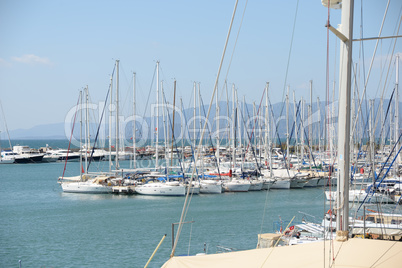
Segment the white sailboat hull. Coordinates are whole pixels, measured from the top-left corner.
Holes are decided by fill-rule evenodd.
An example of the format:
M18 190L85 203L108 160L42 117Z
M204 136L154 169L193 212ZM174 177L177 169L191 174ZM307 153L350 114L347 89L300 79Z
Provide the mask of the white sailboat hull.
M200 182L200 193L203 194L218 194L222 193L222 183L217 181L209 181L205 180Z
M254 180L250 182L250 186L249 191L258 191L262 190L263 184L263 182L262 181L258 181Z
M272 184L271 189L290 189L290 179L277 179L273 185Z
M303 179L294 178L290 180L290 188L294 189L297 188L295 189L300 189L304 187L307 182L307 181Z
M272 186L275 182L275 180L271 179L273 180L268 179L264 179L263 183L262 190L270 190Z
M103 185L90 182L66 182L68 183L63 183L61 184L63 192L70 193L81 193L100 194L107 194L112 193L112 186L107 185Z
M164 183L151 183L147 184L141 185L135 188L136 193L144 195L166 196L184 196L186 193L186 187L183 185L171 185Z
M356 202L363 203L361 202L374 203L395 203L395 202L392 198L392 197L382 194L378 193L371 194L370 193L368 197L367 194L364 190L350 190L349 193L349 202ZM326 199L329 201L336 201L337 199L337 193L334 191L325 191Z
M224 190L228 192L248 192L251 185L249 182L231 181L227 182L226 181L223 185Z

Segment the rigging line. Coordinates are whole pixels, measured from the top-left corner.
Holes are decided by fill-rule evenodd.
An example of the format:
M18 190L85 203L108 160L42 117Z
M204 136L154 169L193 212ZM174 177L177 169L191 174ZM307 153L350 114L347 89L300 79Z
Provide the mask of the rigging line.
M283 89L282 102L284 99L287 79L290 63L291 54L292 50L294 36L296 24L297 14L298 12L299 0L297 0L296 8L293 25L291 40L290 45L288 56L287 66L286 68L285 79ZM282 116L282 113L281 114Z
M402 147L400 147L394 158L386 172L382 178L379 182L379 186L381 184L391 169L391 168L398 156L402 149ZM368 197L369 202L371 198L370 196L372 193L372 196L375 192L376 191L375 182L377 182L378 176L377 178L373 185L374 185L374 189L368 193L366 195L364 199L359 207L357 211L359 211L361 207L362 207ZM402 132L399 136L398 140L393 147L389 155L389 156L384 164L385 167L385 165L388 161L391 155L394 151L400 140L402 136Z
M0 99L0 105L1 109L4 122L6 130L6 131L8 138L10 149L11 150L12 148L11 141L8 129L6 120L3 108L1 101Z
M258 109L255 120L254 121L253 128L251 134L251 138L246 149L245 155L248 151L248 149L250 145L252 138L253 140L255 126L257 121L261 106L262 106L262 101L263 101L266 89L265 86L263 92ZM247 110L247 111L249 115L248 109L246 106Z
M182 106L182 111L184 118L185 122L185 126L189 126L188 125L188 123L184 107L183 108L183 104L182 99L180 99ZM191 150L192 153L191 158L194 161L196 160L194 158L194 154L195 154L193 146L191 142L189 142L189 143ZM187 134L189 138L190 136L189 129L190 128L186 127L187 131ZM198 170L196 167L196 172L198 178L199 173L198 175ZM194 162L194 166L195 165L197 164Z
M127 103L130 98L128 98L128 96L131 92L131 90L128 90L127 89L125 98L123 98L123 103L119 102L119 109L122 113L125 108ZM122 77L123 76L126 83L127 84L129 84L128 81L127 76L124 69L122 65L120 64L119 66ZM128 86L129 89L132 88L131 85ZM131 78L130 83L130 85L132 80L133 81ZM121 78L120 80L122 80Z
M307 141L307 145L309 149L309 152L313 161L314 166L317 167L317 164L315 162L315 157L313 155L312 148L312 144L310 147L309 139L305 140ZM308 137L307 133L306 132L304 125L303 120L301 120L301 124L302 128L303 131L305 136ZM310 165L311 167L311 162Z
M265 200L264 208L263 213L261 225L260 230L260 234L262 234L262 231L264 223L265 216L268 206L268 192L270 191L266 191ZM258 245L260 245L260 238L258 241Z
M206 126L208 131L209 135L208 134L210 140L212 149L214 153L214 157L213 159L215 160L215 164L216 164L219 177L220 180L222 180L220 173L219 165L217 157L215 151L216 151L213 145L211 134L211 130L210 130L208 125ZM206 116L205 113L205 106L204 106L202 97L200 95L200 100L201 104L204 114L204 116ZM219 156L218 157L219 159Z
M262 106L262 101L263 101L266 89L266 87L264 87L264 89L260 103L256 116L256 118L254 121L253 128L250 137L247 130L246 131L249 138L249 141L245 152L243 162L245 159L250 145L251 143L251 146L252 152L255 158L258 171L259 171L260 173L261 169L260 165L258 165L257 158L255 153L254 148L252 144L252 140L254 135L254 130L256 122L257 121L261 106ZM250 115L247 107L246 105L246 109L249 116L250 118ZM244 117L243 119L244 125L246 125L244 121Z
M402 5L400 11L399 16L400 18L397 31L397 34L399 34L399 32L402 20L402 15L401 17L402 9ZM397 40L395 37L394 43L393 50L392 48L392 53L390 53L390 55L394 55L396 45L397 41ZM390 76L389 75L392 59L391 61L391 58L389 63L386 77ZM384 83L384 86L383 91L381 96L381 100L383 98L386 86L386 83ZM387 78L386 81L388 80Z
M113 85L111 80L109 87L106 97L106 101L105 99L103 110L101 116L101 118L99 122L98 128L95 139L93 148L92 149L91 155L87 166L87 171L89 171L89 167L93 159L94 150L95 150L98 137L102 121L103 117L104 114L106 109L108 97ZM113 77L115 69L116 69L116 65L115 64L112 73L112 77ZM109 127L111 127L110 125ZM99 168L99 165L98 166Z
M359 106L357 114L357 119L359 116L359 112L360 114L361 107L363 100L363 98L366 94L367 85L369 80L375 57L379 42L379 40L377 40L373 54L370 65L366 80L364 86L364 88L362 98L360 103ZM383 19L378 36L382 36L381 35L385 20L387 14L390 1L391 0L388 0L388 1L385 12L383 18ZM356 126L356 120L352 128L351 135L353 136Z
M191 91L190 99L189 97L189 102L187 106L187 107L191 108L192 103L193 99L193 92L194 94L193 90L189 90ZM193 108L195 108L194 106ZM194 97L195 99L195 96Z
M108 97L109 97L110 90L111 84L107 93L104 105L102 112L101 117L99 121L98 127L95 138L94 142L94 146L93 146L89 161L87 166L87 170L88 172L91 163L93 159L93 155L95 150L97 141L99 136L100 128L102 123L103 117L104 116L107 104Z
M364 42L360 42L360 56L358 57L362 57L362 61L363 77L366 77L366 73L365 58ZM363 0L361 0L361 30L360 35L362 39L363 37ZM368 110L367 103L367 96L363 90L362 98L361 96L363 102L363 97L365 101L365 109L366 115ZM362 119L363 121L363 112L361 112ZM353 136L353 130L351 135ZM352 67L353 69L353 64ZM358 116L357 117L358 119Z
M393 97L395 92L395 88L394 88L389 101L387 109L384 120L382 126L379 138L379 142L380 141L384 132L383 131L385 128L386 121L388 116L389 112Z
M233 23L237 8L238 2L238 0L236 0L235 6L233 11L231 20L225 43L223 52L221 57L220 64L218 70L212 95L208 111L207 118L209 118L210 110L211 112L212 105L214 98L215 93L216 95L217 86L219 79L222 66L226 51L227 46L229 39ZM173 257L174 255L178 240L179 239L183 224L184 220L184 212L186 208L190 194L189 196L189 190L186 195L186 196L181 215L178 228L176 235L174 246L171 253L170 257ZM202 145L202 142L206 127L208 122L206 121L203 128L200 141L198 147L196 158L196 163L198 159L200 154L200 150ZM195 173L195 168L194 166L190 180L191 184Z
M248 141L248 145L251 143L252 139L247 129L247 125L244 118L243 114L241 112L242 121L243 119L243 124L245 127L245 134L247 134ZM259 172L260 173L261 173L261 169L259 165L258 164L256 155L254 149L254 148L251 144L251 150L253 154L254 158L256 162L256 166ZM248 146L245 153L244 154L244 159L245 159L247 151L248 151ZM246 110L249 117L250 117L249 114L248 108L246 106ZM243 161L244 163L244 160Z
M144 110L143 117L141 118L145 118L145 116L147 109L149 103L150 97L152 90L153 83L155 79L156 69L157 69L157 65L155 65L155 67L151 83L147 99L146 105ZM141 129L139 131L142 138L142 133Z
M273 136L275 137L276 134L279 144L280 149L282 147L281 140L279 135L278 128L277 124L275 124L275 131ZM275 115L273 109L273 107L271 103L270 99L268 99L270 109L271 111L272 117L275 121Z
M326 133L323 135L327 136L327 138L328 142L330 137L328 128L330 118L329 107L329 37L330 39L329 30L330 32L329 27L325 27L327 28L327 38L326 65L326 105L327 109L326 110L327 124L325 124L326 128ZM328 0L328 2L327 7L328 5L327 25L330 25L330 1ZM335 73L334 76L335 78Z
M243 12L239 27L236 38L234 44L233 50L229 62L226 75L224 80L226 83L227 79L231 65L232 61L235 51L236 47L240 32L242 25L246 10L248 2L248 0L246 0L246 1Z
M178 149L176 138L174 132L174 126L170 117L169 113L167 100L164 91L162 91L162 96L164 99L164 106L166 107L166 111L170 126L171 126L172 136L173 139L172 142L174 145L176 150L176 154L177 154L180 167L183 174L183 180L184 178L184 169ZM173 113L176 113L176 107L174 107L172 106Z
M402 135L402 132L401 135L399 137L397 142L396 142L388 156L388 157L381 168L376 180L380 177L381 172L383 171L385 167L388 162L388 161L391 157L395 149L399 142ZM384 179L388 173L392 166L392 165L394 162L399 153L398 151L394 159L387 170L380 182L381 183ZM375 188L375 185L374 186Z
M326 106L327 108L325 109L327 122L325 125L325 131L324 136L326 137L327 149L329 152L328 147L330 148L331 141L330 140L330 110L329 100L330 92L329 87L330 89L329 76L329 44L330 38L329 31L329 27L327 27L327 44L326 67ZM328 255L329 263L331 262L331 251L332 253L332 259L334 259L334 253L333 255L334 247L334 243L331 235L330 240L331 244L330 245L330 254ZM328 0L327 7L328 5L327 12L327 25L330 25L330 0ZM330 166L328 176L329 187L329 191L332 191L331 186L332 185L331 180L331 174L332 166L329 162ZM323 247L324 253L324 268L325 266L326 252L325 243L326 239L325 232L325 224L324 227L324 249ZM335 55L334 66L334 79L335 81L336 65L336 57ZM330 210L333 207L332 200L330 200ZM336 46L337 42L335 40L335 54L336 52ZM324 204L324 212L325 214L326 208ZM332 216L331 220L330 224L332 224ZM325 185L324 190L325 192ZM304 144L301 145L304 146Z
M376 263L380 261L395 245L395 244L399 242L395 241L392 245L393 246L390 246L377 260L369 267L375 267Z
M283 112L285 106L284 101L285 96L287 79L289 70L291 54L293 45L293 42L296 24L297 14L298 12L299 0L298 0L296 5L296 9L295 13L293 26L291 39L289 51L288 56L287 66L286 68L284 84L283 88L282 103L283 103L282 107L279 118L280 117L282 116ZM279 122L276 123L279 124Z
M68 156L70 149L71 142L73 135L73 133L75 125L76 118L79 105L79 102L81 98L81 90L80 92L77 103L76 107L76 111L74 115L74 120L70 136L70 138L67 153L67 155L65 161L63 172L61 180L61 182L64 178L65 173L68 157Z

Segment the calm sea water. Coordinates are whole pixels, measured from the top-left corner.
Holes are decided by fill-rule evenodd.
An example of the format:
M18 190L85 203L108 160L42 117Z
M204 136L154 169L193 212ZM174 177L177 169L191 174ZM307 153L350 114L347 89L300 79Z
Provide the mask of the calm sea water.
M172 224L179 221L185 197L166 197L74 194L62 192L56 180L63 173L64 163L42 163L40 164L22 164L0 165L0 267L17 267L20 259L23 267L143 267L163 236L168 235L148 267L159 267L169 258L172 241ZM321 219L330 204L325 202L322 187L297 190L277 190L242 193L226 193L218 195L199 195L192 198L186 221L195 221L184 226L176 255L196 254L203 251L205 242L208 254L217 252L217 245L240 250L255 248L257 243L257 233L272 232L275 220L289 220L295 215L297 221L301 221L301 211ZM79 163L68 163L66 176L78 175ZM107 167L106 161L94 164L94 169ZM129 161L122 161L121 166L129 167ZM37 148L46 144L38 144ZM26 142L24 144L35 146Z

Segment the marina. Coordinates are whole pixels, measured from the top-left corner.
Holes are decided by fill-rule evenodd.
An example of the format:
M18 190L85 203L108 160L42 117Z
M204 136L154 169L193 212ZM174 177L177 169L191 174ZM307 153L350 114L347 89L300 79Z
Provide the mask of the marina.
M86 194L64 193L55 180L60 174L64 163L57 163L3 165L0 175L0 210L2 217L0 248L0 259L3 267L18 266L18 260L22 261L22 267L43 266L69 267L80 266L84 263L89 266L115 267L128 266L139 267L144 266L163 234L168 235L152 262L150 267L160 267L165 261L171 249L171 225L176 222L180 214L184 197L171 197L138 195ZM183 237L184 245L179 247L180 254L195 254L205 251L212 254L219 250L218 246L240 250L256 247L257 240L256 234L260 232L260 228L267 232L274 231L273 222L279 221L279 217L290 220L294 215L299 215L299 221L303 216L298 211L321 218L324 212L323 205L329 206L320 187L300 190L274 190L243 193L201 194L194 196L194 205L188 215L189 219L194 219L194 224L186 226ZM264 218L262 214L266 201L270 205ZM121 161L122 168L129 167L128 161ZM71 163L78 168L78 162Z
M287 10L261 15L260 8L249 7L257 20L245 18L248 1L235 1L217 72L210 73L211 64L202 63L201 51L208 50L207 40L222 42L219 38L201 38L201 46L185 44L183 36L190 41L198 12L192 12L194 18L176 21L180 27L171 25L155 16L152 24L126 13L138 25L153 25L151 44L145 45L154 51L168 43L158 39L161 32L172 34L168 57L157 58L147 73L132 71L133 59L112 57L107 72L102 62L85 58L70 70L80 73L71 83L81 85L80 89L65 94L66 80L56 90L61 106L47 113L46 121L51 122L62 110L64 122L9 131L5 111L10 112L13 126L33 126L35 119L16 117L15 107L0 102L0 212L2 219L0 230L0 267L161 267L165 268L204 267L375 267L379 268L398 267L402 261L402 143L399 77L402 6L393 2L370 4L370 23L365 22L366 4L352 0L321 0L321 9L295 1L292 30L290 7L282 4ZM33 55L0 59L0 68L14 73L14 64L46 65L52 81L51 69L60 69L61 63ZM210 12L228 21L227 3L217 2ZM299 11L310 24L304 27L301 47L297 30ZM208 74L207 82L188 76L193 67ZM309 37L317 13L326 26ZM283 41L284 32L291 29L290 42L286 60ZM222 32L213 32L224 23L220 21L209 27L211 35L222 36ZM98 68L81 68L84 61L99 64ZM102 78L95 83L88 78L99 71ZM372 33L381 24L378 36L367 38L367 32ZM137 45L129 54L147 54L144 47L139 53ZM366 62L366 50L373 51L371 63ZM249 58L264 63L258 67L248 62ZM128 44L138 43L136 32ZM43 102L51 107L55 104L46 97ZM256 29L263 39L243 37L256 35ZM377 17L381 9L385 9L382 21ZM15 95L15 91L7 90L4 96ZM177 46L180 57L172 57ZM177 79L176 70L186 75ZM143 88L144 77L151 84ZM247 29L238 40L242 26ZM181 29L189 26L186 35ZM279 75L279 66L286 71ZM142 7L154 7L143 2ZM215 12L225 5L225 11ZM314 79L306 80L313 72ZM283 88L276 83L283 80Z
M177 220L180 214L184 196L154 196L135 194L97 194L65 193L56 181L63 169L65 162L50 162L52 163L6 164L1 166L0 180L1 186L0 194L1 212L4 216L2 227L1 254L2 266L8 267L18 265L18 259L25 266L79 266L84 262L90 266L116 267L127 266L141 267L145 264L163 235L167 233L167 238L152 261L150 267L160 267L165 263L171 249L171 227ZM226 192L219 194L194 194L193 205L187 217L195 222L184 227L182 243L177 249L179 255L193 255L204 252L211 254L224 251L235 251L255 248L257 244L257 233L274 233L279 231L280 222L283 221L283 228L295 216L294 224L301 223L303 219L319 223L332 204L325 198L324 187L320 187L304 187L300 189L277 189L243 192ZM381 204L382 211L401 213L401 206L394 204ZM78 161L67 163L70 171L65 175L75 175L80 166ZM23 141L33 148L39 148L44 141ZM156 160L138 160L141 166L153 166ZM132 168L131 160L120 161L123 170ZM66 141L46 141L56 147L65 147ZM108 161L99 161L97 165L105 165ZM80 249L87 247L91 254ZM378 206L374 204L370 208L377 210Z

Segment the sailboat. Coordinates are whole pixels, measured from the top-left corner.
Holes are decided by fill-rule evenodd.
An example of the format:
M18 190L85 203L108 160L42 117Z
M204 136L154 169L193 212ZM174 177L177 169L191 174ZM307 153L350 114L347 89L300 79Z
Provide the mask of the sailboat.
M58 181L61 185L63 192L70 193L79 193L102 194L107 194L112 193L114 184L115 186L121 179L111 173L88 173L89 166L88 159L90 157L89 161L93 160L93 155L96 148L92 148L92 154L89 150L90 146L89 123L89 118L88 113L89 109L88 100L88 85L85 89L86 93L86 129L85 127L86 135L86 142L85 148L79 151L80 171L80 175L67 178L64 175L68 158L68 154L70 149L70 145L67 151L67 155L65 159L65 164L63 174ZM80 93L77 104L77 110L80 106L81 115L80 126L80 148L82 148L82 113L83 95L81 90ZM117 73L116 71L117 81L118 81L119 60L116 60L116 65ZM83 157L85 160L86 171L83 167ZM75 121L77 114L77 112L75 114L73 126L75 125ZM72 137L74 129L74 127L71 132L71 137ZM110 84L110 92L112 85L112 81ZM71 145L71 138L70 139L70 143Z
M390 267L400 267L402 260L402 243L395 241L349 238L349 178L350 164L349 160L350 150L350 110L352 55L353 19L354 0L342 0L342 8L341 25L338 31L328 24L327 27L342 40L341 45L340 77L339 88L340 94L338 128L338 175L336 231L336 239L293 246L262 248L227 253L182 257L174 257L175 249L174 244L170 258L162 267L166 268L181 267L281 267ZM324 6L336 7L340 8L340 0L330 1L322 0ZM176 244L179 236L177 233L176 238ZM185 219L181 216L181 222Z

